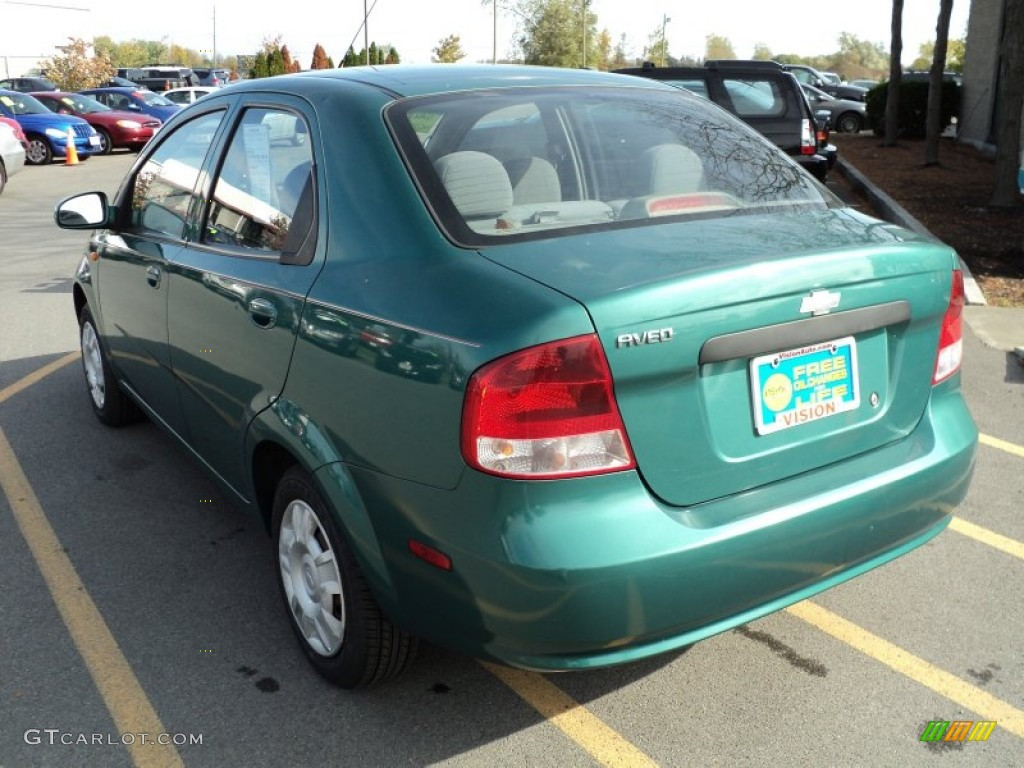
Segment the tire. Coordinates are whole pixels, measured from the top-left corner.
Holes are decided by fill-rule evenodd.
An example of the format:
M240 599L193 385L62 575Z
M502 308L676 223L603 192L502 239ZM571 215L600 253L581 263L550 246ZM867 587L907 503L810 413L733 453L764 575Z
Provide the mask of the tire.
M274 554L279 587L291 625L307 658L317 672L334 684L347 689L366 687L395 676L408 666L415 655L418 643L417 639L400 630L384 617L370 592L360 568L330 511L307 474L296 466L284 473L275 493L273 509Z
M0 194L2 194L5 188L7 180L7 176L6 169L1 158L0 160Z
M81 353L89 401L98 419L107 426L116 427L135 422L144 417L141 410L118 386L111 370L92 316L88 306L84 306L79 317Z
M100 137L100 148L94 154L110 155L113 148L112 140L109 132L102 128L96 127L95 129Z
M36 135L28 135L29 146L26 152L26 162L31 165L47 165L51 163L53 158L53 153L48 142L43 137Z
M863 127L863 118L855 112L848 112L840 115L836 121L836 131L842 133L859 133Z

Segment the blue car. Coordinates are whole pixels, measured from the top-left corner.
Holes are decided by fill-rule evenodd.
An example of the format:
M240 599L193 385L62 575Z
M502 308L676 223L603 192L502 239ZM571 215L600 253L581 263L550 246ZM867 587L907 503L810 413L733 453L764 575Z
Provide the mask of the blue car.
M26 152L26 161L34 166L48 164L56 157L66 157L70 128L79 159L83 160L100 151L101 146L100 137L88 122L76 116L53 113L30 94L0 89L0 115L14 119L20 124L29 142Z
M82 90L78 92L91 96L112 109L146 114L165 122L183 108L158 94L145 89L125 87L105 87Z

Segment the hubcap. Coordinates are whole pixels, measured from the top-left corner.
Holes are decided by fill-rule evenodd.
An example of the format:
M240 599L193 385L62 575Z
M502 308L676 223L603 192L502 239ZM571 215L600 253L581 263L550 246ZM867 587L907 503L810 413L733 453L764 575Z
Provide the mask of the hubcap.
M103 409L105 402L105 383L101 351L96 333L91 323L87 322L83 324L81 338L82 356L88 388L93 401L98 409Z
M281 523L278 548L281 577L287 603L300 632L312 650L323 656L332 656L340 650L345 633L345 613L341 577L336 557L324 528L316 513L304 500L294 500L287 505Z
M39 140L31 140L27 152L27 159L32 163L37 164L43 162L46 157L46 146Z

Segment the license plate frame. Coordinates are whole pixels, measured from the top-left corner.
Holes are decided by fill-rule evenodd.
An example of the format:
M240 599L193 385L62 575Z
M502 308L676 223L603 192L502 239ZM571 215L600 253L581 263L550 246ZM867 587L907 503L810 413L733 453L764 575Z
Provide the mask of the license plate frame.
M857 409L860 404L857 345L854 336L840 338L755 357L749 361L749 375L755 430L757 435L767 435Z

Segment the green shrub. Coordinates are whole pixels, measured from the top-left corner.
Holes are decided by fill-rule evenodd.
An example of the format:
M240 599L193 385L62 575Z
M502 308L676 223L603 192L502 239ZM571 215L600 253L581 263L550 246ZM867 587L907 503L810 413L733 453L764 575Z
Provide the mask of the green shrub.
M898 136L906 138L924 138L926 131L926 118L929 83L925 80L901 80L900 87L898 125ZM866 97L867 113L875 134L880 136L884 134L885 126L885 113L888 90L888 81L871 88ZM943 127L948 125L954 117L959 117L960 95L960 86L953 81L944 80L942 85L941 104L941 119Z

